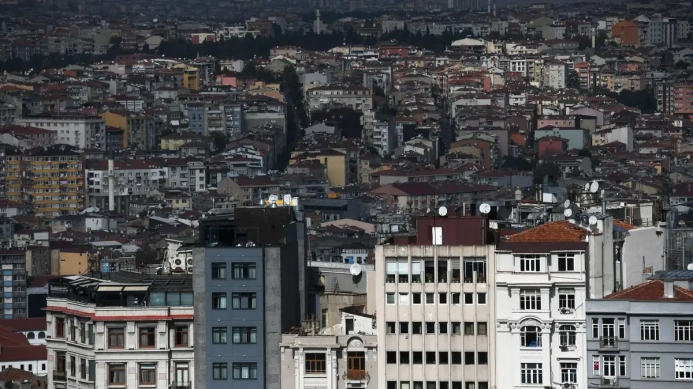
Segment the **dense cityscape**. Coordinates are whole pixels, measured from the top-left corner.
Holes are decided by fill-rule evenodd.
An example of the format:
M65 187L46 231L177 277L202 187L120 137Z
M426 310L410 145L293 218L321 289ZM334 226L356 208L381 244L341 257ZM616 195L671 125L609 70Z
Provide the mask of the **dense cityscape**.
M0 262L3 278L0 300L0 384L5 389L626 389L690 389L693 385L693 9L691 2L498 2L494 0L226 0L216 1L0 0Z

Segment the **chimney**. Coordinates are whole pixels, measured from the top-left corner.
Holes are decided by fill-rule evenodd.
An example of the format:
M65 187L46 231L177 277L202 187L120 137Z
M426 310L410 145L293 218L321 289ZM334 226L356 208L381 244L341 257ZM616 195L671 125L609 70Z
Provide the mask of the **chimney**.
M673 281L665 280L664 283L664 293L663 297L666 298L674 298L675 296L675 286Z

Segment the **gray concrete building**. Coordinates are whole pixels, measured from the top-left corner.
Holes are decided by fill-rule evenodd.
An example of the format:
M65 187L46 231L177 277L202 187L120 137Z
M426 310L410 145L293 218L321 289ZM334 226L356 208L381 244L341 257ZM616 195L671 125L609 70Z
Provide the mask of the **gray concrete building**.
M587 341L588 378L589 388L622 388L645 389L664 387L668 389L690 388L693 384L693 294L691 290L693 271L678 270L657 273L644 283L612 294L600 300L590 300L586 301L587 329L588 334Z
M197 302L195 324L195 360L201 362L195 377L195 387L199 389L258 388L279 389L281 381L281 350L282 334L300 324L306 313L306 229L301 214L290 207L238 208L230 220L229 215L204 219L200 229L200 238L206 247L193 249L194 268L193 273L195 298Z

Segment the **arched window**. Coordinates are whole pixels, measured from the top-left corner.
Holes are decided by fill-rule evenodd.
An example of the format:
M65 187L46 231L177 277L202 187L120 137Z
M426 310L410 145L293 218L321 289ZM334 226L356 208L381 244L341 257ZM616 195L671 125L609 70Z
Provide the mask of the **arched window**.
M28 332L27 335L27 339L33 340L34 338L35 340L35 334L32 332Z
M526 326L521 328L521 347L542 347L541 336L541 329L536 326Z
M560 347L575 346L576 344L576 331L575 326L571 325L562 325L559 327Z
M44 339L45 337L45 332L41 331L40 333L39 331L38 338L40 339Z

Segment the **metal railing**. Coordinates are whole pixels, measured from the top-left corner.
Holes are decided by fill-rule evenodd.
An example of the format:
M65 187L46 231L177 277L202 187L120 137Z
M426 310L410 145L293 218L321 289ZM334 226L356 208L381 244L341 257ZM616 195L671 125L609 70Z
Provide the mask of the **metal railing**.
M53 373L53 381L58 381L65 382L66 380L66 371L60 371L54 370Z
M600 342L599 345L600 349L614 349L618 348L618 338L614 336L604 336L600 338Z
M343 378L346 380L352 380L369 381L370 377L368 373L364 370L347 370L346 374L345 372Z
M600 382L600 386L603 387L617 387L618 385L618 378L614 377L602 377Z

